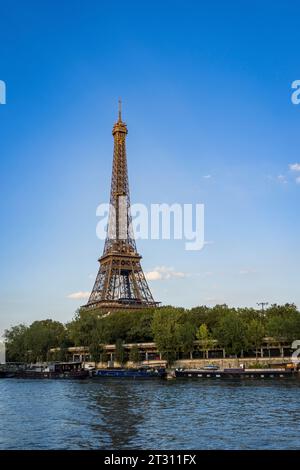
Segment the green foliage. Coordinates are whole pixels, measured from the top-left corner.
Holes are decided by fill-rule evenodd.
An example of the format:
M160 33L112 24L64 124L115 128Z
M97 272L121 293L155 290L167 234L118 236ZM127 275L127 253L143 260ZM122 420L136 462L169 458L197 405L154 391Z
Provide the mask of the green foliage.
M6 358L8 362L22 362L27 359L28 354L27 351L28 350L27 343L27 332L28 328L23 324L13 326L13 327L5 331L4 335L6 346Z
M27 331L27 346L31 354L34 361L43 361L47 360L48 356L49 349L52 348L59 347L65 338L66 332L64 325L59 322L51 320L45 320L41 321L36 321L31 325Z
M253 318L246 326L246 336L247 346L256 349L256 357L257 355L257 349L261 346L263 338L264 338L265 334L265 329L263 324L261 320Z
M106 350L103 350L100 356L100 362L105 363L106 363L110 360L110 356L107 352Z
M67 342L67 334L65 326L59 322L48 319L49 320L36 321L28 327L20 325L13 327L5 332L5 338L7 350L7 360L15 362L22 361L44 361L48 359L50 348L54 348L59 347Z
M100 345L98 341L94 341L88 346L90 355L93 362L97 363L101 360L101 356L103 352L103 348L102 345Z
M114 344L118 339L122 339L125 343L130 343L146 341L152 341L152 335L151 324L153 316L153 309L142 309L137 311L117 311L110 314L104 314L99 310L90 311L80 310L76 313L75 319L67 325L70 338L74 341L75 345L87 345L91 343L91 335L96 336L99 343Z
M253 320L257 320L257 321L261 322L262 318L261 313L261 311L256 309L245 307L247 308L240 308L236 309L237 312L239 316L244 322L249 323Z
M280 315L275 315L270 317L267 322L267 327L266 325L268 335L273 337L279 340L284 340L292 342L295 339L299 338L300 332L300 317L299 313L294 312L290 312L284 317Z
M246 326L238 314L234 309L230 309L220 320L218 324L214 330L214 338L216 338L220 346L224 347L227 353L237 355L241 353L241 351L247 348Z
M194 326L189 322L185 322L183 323L179 323L177 326L176 331L178 339L179 345L179 351L185 353L189 353L193 351L194 347L195 336L196 330Z
M123 341L120 339L119 338L116 342L115 347L115 360L122 365L126 362L126 354L125 349L123 345Z
M205 306L200 306L190 309L187 313L189 317L192 324L198 329L202 324L206 324L209 331L212 332L218 324L220 320L229 309L225 303L221 305L217 305L212 308Z
M173 362L176 357L176 353L179 349L179 343L177 334L176 323L176 313L172 308L167 308L157 310L154 314L152 325L152 329L155 343L156 343L158 350L162 353L162 357L167 360L169 364Z
M201 351L205 352L207 358L207 351L213 347L214 341L211 334L208 329L207 325L204 323L205 324L201 324L196 333L196 338L200 341L199 348Z
M287 303L283 305L272 304L264 313L267 318L274 317L281 317L286 318L290 316L290 315L299 314L299 312L297 309L296 305L292 303L292 304Z
M74 320L66 325L67 327L68 335L71 341L77 346L87 346L97 340L101 343L105 336L103 329L103 326L101 322L102 314L97 311L92 311L80 310L76 312Z
M98 309L91 311L81 309L77 311L73 320L65 325L53 320L36 321L29 326L21 325L14 326L5 332L5 338L8 361L22 362L27 361L41 361L49 359L66 360L70 357L66 348L73 345L89 347L93 360L108 359L102 349L104 344L151 342L155 341L159 350L164 358L170 363L175 360L179 353L189 353L194 347L193 343L196 338L201 342L200 349L204 351L211 348L213 339L218 341L218 347L224 347L227 354L240 354L241 350L259 349L264 336L273 337L279 341L291 342L300 338L300 314L295 305L291 304L280 305L274 304L263 312L259 309L247 308L231 308L226 305L217 305L212 308L201 306L195 307L190 310L168 306L155 309L139 309L134 311L122 310L110 313L106 313ZM53 348L58 348L56 352L50 355L49 350Z
M137 347L136 345L132 347L129 354L129 360L134 363L138 363L140 360L140 352L138 346Z
M63 339L58 346L59 350L58 357L58 361L62 362L70 360L70 355L68 351L68 348L74 345L68 336L67 330L65 330L65 334Z
M121 339L128 343L143 342L152 341L152 337L151 324L153 316L153 309L144 309L146 310L130 311L124 311L116 312L105 318L105 326L108 338L107 338L111 344L115 343L117 339Z
M247 367L247 368L252 369L265 369L269 368L269 364L267 363L256 362L256 363L249 364Z
M169 364L174 361L178 352L190 352L193 348L193 343L195 339L195 327L188 321L186 321L186 312L182 309L178 309L169 307L156 310L153 317L152 328L154 340L157 345L158 349L162 354L163 358L167 360Z

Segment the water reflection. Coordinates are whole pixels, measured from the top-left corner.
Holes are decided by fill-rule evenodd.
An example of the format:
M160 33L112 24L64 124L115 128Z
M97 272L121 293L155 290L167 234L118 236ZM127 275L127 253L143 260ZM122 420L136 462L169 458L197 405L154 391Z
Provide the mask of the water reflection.
M108 379L103 382L99 381L91 385L89 396L91 400L89 406L97 414L99 421L93 425L93 431L107 437L107 448L117 449L120 448L129 448L133 446L134 439L137 434L137 428L144 420L144 416L143 411L140 405L139 388L139 384L130 382L118 382ZM144 405L148 402L146 398Z

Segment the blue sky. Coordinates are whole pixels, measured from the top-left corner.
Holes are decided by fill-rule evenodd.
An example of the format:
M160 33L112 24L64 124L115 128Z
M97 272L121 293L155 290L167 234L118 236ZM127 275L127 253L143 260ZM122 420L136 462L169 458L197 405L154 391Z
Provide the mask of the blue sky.
M143 257L144 271L169 271L168 278L149 282L156 300L182 306L222 303L253 306L259 301L300 303L299 280L299 207L300 185L295 181L300 174L288 166L300 162L299 143L300 107L291 103L291 83L300 78L300 7L291 2L209 2L187 1L142 2L62 1L6 1L0 0L0 78L7 84L7 104L0 106L1 259L0 278L0 331L12 324L50 317L67 322L84 300L67 298L71 293L91 290L98 268L97 259L104 245L96 237L96 206L108 200L112 157L112 125L116 119L118 96L123 98L123 116L129 128L127 147L132 202L153 203L205 203L205 239L211 242L200 252L184 251L184 241L140 241L137 246Z

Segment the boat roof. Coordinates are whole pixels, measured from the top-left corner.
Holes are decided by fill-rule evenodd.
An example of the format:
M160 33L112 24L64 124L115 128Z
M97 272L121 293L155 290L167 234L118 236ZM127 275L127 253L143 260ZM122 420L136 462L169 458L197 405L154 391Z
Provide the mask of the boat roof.
M76 361L72 362L73 361L69 362L53 362L49 364L62 365L79 365L83 363L80 361Z

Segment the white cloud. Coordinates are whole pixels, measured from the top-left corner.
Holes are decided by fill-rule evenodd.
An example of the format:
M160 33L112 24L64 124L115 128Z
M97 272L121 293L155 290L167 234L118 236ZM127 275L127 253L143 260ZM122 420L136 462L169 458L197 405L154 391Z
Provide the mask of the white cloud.
M277 176L278 181L284 184L288 183L287 182L287 180L285 176L280 174L280 175Z
M209 175L203 175L203 178L208 179L210 179L212 176L208 174Z
M253 274L257 272L256 270L249 268L251 269L244 269L240 270L239 274L240 273L242 275L244 275Z
M204 278L213 276L215 274L211 271L207 271L205 272L196 273L193 275L197 276L202 277Z
M289 164L289 169L294 172L300 172L300 163ZM300 176L297 176L295 180L296 184L300 184Z
M72 293L66 296L68 297L66 298L78 300L85 299L89 298L90 294L90 292L83 291L79 291L79 292Z
M162 279L162 274L158 271L152 271L145 273L145 275L146 279L150 281L154 281Z
M164 280L168 280L174 278L183 278L187 276L187 274L182 272L175 271L175 269L171 267L162 266L158 266L152 271L146 272L145 275L146 279L150 281Z
M295 164L291 164L290 163L289 168L291 171L300 172L300 163L293 163Z
M281 184L288 184L289 181L288 180L287 176L282 174L280 174L276 176L271 175L267 175L266 178L271 181L277 182Z

